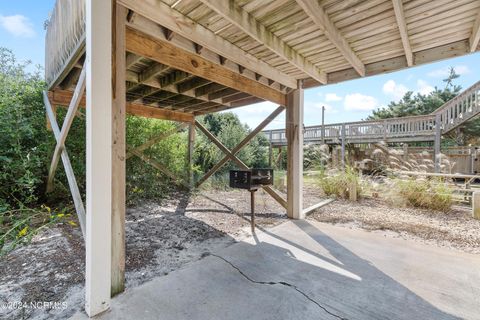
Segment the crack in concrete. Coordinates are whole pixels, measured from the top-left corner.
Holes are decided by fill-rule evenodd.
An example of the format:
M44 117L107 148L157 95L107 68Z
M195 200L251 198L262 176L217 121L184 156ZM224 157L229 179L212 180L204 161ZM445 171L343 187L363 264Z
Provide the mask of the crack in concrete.
M283 281L278 282L268 281L269 282L263 281L258 281L254 280L244 273L240 268L236 266L231 262L223 257L215 254L210 253L210 255L218 258L228 264L233 268L246 279L251 282L256 284L269 285L281 285L289 287L295 290L302 295L307 299L316 305L325 312L334 317L343 320L347 320L349 319L340 316L328 310L328 309L312 298L307 294L294 285Z

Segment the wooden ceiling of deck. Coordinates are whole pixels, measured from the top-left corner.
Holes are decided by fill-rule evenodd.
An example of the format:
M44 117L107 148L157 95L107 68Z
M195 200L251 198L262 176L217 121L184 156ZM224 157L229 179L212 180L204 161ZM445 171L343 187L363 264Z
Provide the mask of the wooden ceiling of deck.
M264 87L283 94L297 85L297 80L303 80L305 88L381 73L477 51L480 34L480 0L334 0L313 1L305 0L184 0L142 1L117 0L129 9L128 26L201 57ZM184 70L174 69L154 59L127 52L127 99L131 102L159 108L197 114L213 112L262 101L254 90L249 93L195 75ZM63 87L73 85L77 71L64 79Z

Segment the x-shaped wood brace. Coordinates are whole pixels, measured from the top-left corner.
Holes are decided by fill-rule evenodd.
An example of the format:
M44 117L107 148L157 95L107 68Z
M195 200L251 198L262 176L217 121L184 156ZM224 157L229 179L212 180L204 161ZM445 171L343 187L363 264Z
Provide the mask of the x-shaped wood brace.
M172 129L162 133L154 137L148 141L141 145L128 151L126 157L128 159L133 156L137 156L138 157L155 168L163 173L173 180L174 182L187 188L190 188L190 186L182 180L180 179L165 166L155 160L151 158L146 156L143 151L147 149L162 140L176 133L181 131L189 125L188 123L183 123Z
M284 106L280 106L251 132L234 148L231 151L226 147L198 121L195 121L195 126L199 128L222 152L227 155L223 158L211 169L196 183L196 187L200 186L204 182L230 160L236 163L241 169L248 170L248 166L235 155L245 146L262 130L286 108ZM263 189L285 208L287 208L287 203L271 186L264 186Z

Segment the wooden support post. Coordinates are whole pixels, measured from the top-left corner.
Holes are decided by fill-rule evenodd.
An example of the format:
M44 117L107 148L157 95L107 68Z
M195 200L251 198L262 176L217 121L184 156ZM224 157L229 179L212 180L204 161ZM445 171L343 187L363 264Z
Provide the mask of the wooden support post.
M473 218L478 219L480 220L480 192L473 192L472 195L472 214Z
M322 118L321 135L321 139L322 145L325 144L325 131L324 120L325 110L325 106L322 106Z
M287 214L289 218L300 219L304 219L303 208L303 123L303 89L294 89L287 96L286 126L287 148ZM300 84L298 87L303 88Z
M127 14L127 9L120 5L116 5L114 9L114 35L112 44L113 48L112 74L114 86L113 90L112 117L112 238L111 236L112 246L111 285L111 297L124 291L125 285L125 221L126 185L126 136L125 132L126 110L126 91L125 78L126 66L125 43L125 21Z
M346 130L345 123L342 123L341 132L341 160L342 168L345 169L346 165L345 156L346 138Z
M46 125L47 131L53 131L51 123L49 119L48 114L46 117ZM56 111L57 109L56 105L52 105L52 111L55 119L56 119L57 111Z
M85 309L88 316L92 317L109 309L111 293L111 262L112 248L111 244L112 224L111 218L112 212L112 1L86 0L86 7L86 137L86 210L87 214L86 227L86 262Z
M195 135L196 131L195 124L189 124L188 139L187 161L189 182L190 188L193 189L194 187L194 179L193 164L193 160L195 141Z
M440 114L437 114L435 120L435 130L434 151L434 157L435 173L440 173L441 169L441 133Z

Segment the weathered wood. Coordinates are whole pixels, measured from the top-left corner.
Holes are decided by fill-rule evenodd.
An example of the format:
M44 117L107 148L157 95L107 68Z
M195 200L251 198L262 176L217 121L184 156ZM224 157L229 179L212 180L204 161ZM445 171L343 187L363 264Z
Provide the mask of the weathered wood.
M229 160L230 160L237 164L238 167L244 170L248 170L250 168L235 155L240 149L236 150L238 146L231 151L226 147L198 121L195 122L196 127L200 129L222 152L226 154L225 158L221 160L218 164L197 183L197 187L210 176L217 171ZM273 188L269 186L263 186L263 189L275 199L281 205L286 208L287 204L285 200ZM252 138L254 137L256 135L253 135ZM251 138L246 142L247 143Z
M413 53L411 47L405 18L405 14L403 6L403 0L392 0L395 14L397 23L401 37L403 45L408 66L413 66Z
M190 189L194 189L194 172L193 167L194 163L193 159L195 148L195 141L196 131L195 124L193 123L189 125L188 135L187 158L187 163L189 179L189 183Z
M68 110L63 123L59 138L56 145L50 166L47 182L47 186L46 191L50 193L53 189L54 178L61 152L65 147L65 142L72 123L76 114L82 97L85 90L85 86L86 68L83 68L81 74L71 101L69 105Z
M364 64L353 50L350 45L334 24L318 2L319 1L301 0L295 0L305 12L321 30L325 35L337 48L358 73L361 77L365 76L365 68Z
M189 184L180 179L178 176L173 173L166 167L162 164L155 160L145 155L144 153L136 151L132 151L133 154L152 166L163 173L167 176L174 182L178 185L184 187L188 189L190 188Z
M264 128L286 108L284 106L280 106L261 123L242 140L236 147L231 150L231 153L234 155L240 151L254 136ZM229 156L227 155L223 158L211 169L200 179L197 181L196 186L200 186L204 182L212 175L216 172L229 160Z
M281 105L285 105L285 96L280 92L245 77L213 63L205 59L192 54L169 43L160 40L151 36L127 27L126 38L126 47L128 51L132 52L189 73L212 81L240 91L248 93L258 97Z
M303 215L306 216L313 212L314 211L324 206L329 204L335 200L336 199L327 199L322 201L307 208L303 209Z
M63 148L61 152L61 157L63 165L66 175L70 190L81 229L84 239L86 238L86 217L85 210L83 202L74 173L66 148ZM59 141L60 137L60 130L56 120L54 112L48 96L46 92L43 92L43 99L46 110L47 117L48 117L56 140Z
M86 239L85 306L86 314L91 317L103 312L109 308L111 295L111 263L112 247L111 243L112 227L112 100L112 26L112 11L113 5L112 1L86 0L86 116L86 218Z
M327 81L326 73L319 69L304 57L270 31L247 12L230 0L200 0L206 5L254 39L265 46L297 68L318 81L325 84Z
M175 121L180 122L193 122L194 118L193 114L189 113L163 109L149 106L138 103L127 103L126 108L126 112L129 114L148 118L152 118ZM72 92L63 90L48 91L48 96L53 105L64 106L68 106L69 102L72 97ZM80 107L85 108L86 100L84 95L80 102Z
M296 219L304 219L303 208L303 106L303 89L291 90L287 97L286 126L287 148L287 214L289 218Z
M480 40L480 12L479 12L475 21L470 38L469 37L470 52L475 52L479 44Z
M135 153L136 152L142 152L157 143L181 131L187 127L189 125L186 123L182 123L171 129L167 131L161 133L153 137L149 140L141 145L130 150L126 153L126 159L128 159L132 157Z
M160 1L118 0L121 4L143 16L171 30L184 37L193 41L214 52L224 58L239 64L249 69L254 70L268 78L271 78L289 87L293 88L296 84L296 80L292 77L284 73L238 48L234 45L216 34L210 30L197 23Z
M472 217L475 219L480 220L480 192L473 192L472 197Z
M434 157L435 173L440 173L441 169L441 123L440 118L441 120L441 114L437 114L435 118L435 130L434 151Z
M126 136L126 92L125 75L126 67L125 44L125 19L127 15L127 11L123 6L115 5L112 22L114 25L113 32L112 47L113 51L112 58L112 82L114 85L112 92L112 199L112 229L111 240L112 244L111 285L111 297L124 291L125 285L125 234L126 190L126 166L125 162Z
M345 123L342 123L341 128L341 158L342 168L345 169L346 165L345 151L346 145L346 127Z

